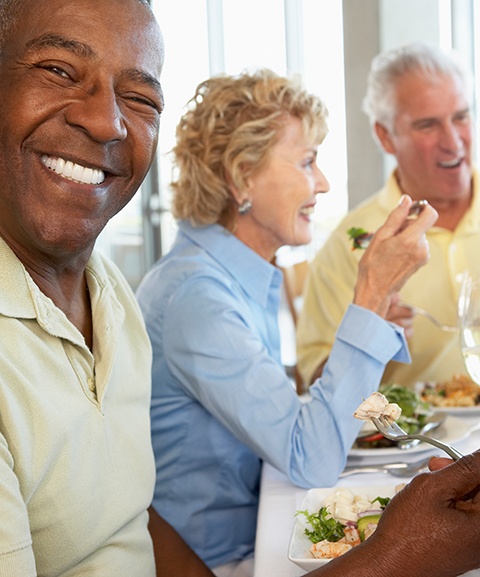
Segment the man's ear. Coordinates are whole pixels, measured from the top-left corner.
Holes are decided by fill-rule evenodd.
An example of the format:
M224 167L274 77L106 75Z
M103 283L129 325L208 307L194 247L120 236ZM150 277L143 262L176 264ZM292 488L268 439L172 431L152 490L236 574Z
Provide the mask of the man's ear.
M376 122L374 126L375 133L384 151L391 154L395 154L396 150L391 138L389 130L383 125L378 122Z

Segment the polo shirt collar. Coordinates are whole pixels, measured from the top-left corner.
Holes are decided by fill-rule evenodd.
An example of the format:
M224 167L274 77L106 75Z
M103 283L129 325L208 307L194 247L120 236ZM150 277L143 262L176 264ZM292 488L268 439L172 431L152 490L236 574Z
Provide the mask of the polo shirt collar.
M473 197L470 207L463 217L458 226L457 231L461 230L461 232L477 234L480 227L480 176L477 170L475 168L473 172L472 183Z
M31 319L36 318L36 311L28 280L29 276L24 266L4 240L0 236L0 314L11 317Z
M52 300L41 291L21 262L5 241L0 238L0 282L2 289L0 293L0 314L8 317L25 320L34 318L42 329L51 335L67 339L78 345L83 345L83 337L79 332L68 320L62 311L56 307Z
M472 203L455 230L455 234L462 233L470 233L477 234L480 227L480 174L475 167L472 172L472 190L473 194ZM380 193L379 199L380 206L384 209L386 213L389 213L398 205L402 192L398 184L395 172L394 170L390 175L384 187ZM435 225L428 233L433 233L439 229Z
M52 300L41 291L21 262L5 241L0 236L0 314L8 317L20 319L35 319L43 330L52 335L67 339L78 345L83 345L84 341L82 335L70 322L61 310L56 307ZM91 285L92 311L98 316L107 305L120 325L125 315L122 305L117 301L113 288L115 283L109 276L99 256L93 252L87 265L87 280ZM102 303L101 307L95 308L100 299Z

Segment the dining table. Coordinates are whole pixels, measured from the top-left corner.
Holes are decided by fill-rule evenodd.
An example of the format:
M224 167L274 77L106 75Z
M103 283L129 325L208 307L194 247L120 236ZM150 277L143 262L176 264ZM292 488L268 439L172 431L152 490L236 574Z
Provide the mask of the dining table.
M288 559L289 544L296 518L295 514L300 509L308 490L292 484L285 475L266 462L262 468L255 551L254 577L301 577L308 572ZM411 478L399 478L383 472L362 473L341 478L332 489L332 493L338 486L348 487L354 492L355 486L396 486L402 483L408 483ZM455 442L455 446L463 455L480 448L480 410L477 414L461 418L463 435ZM404 462L412 462L419 459L419 449L410 453L399 451L398 460ZM443 455L442 451L425 444L420 455ZM346 465L361 464L361 459L349 458ZM480 569L465 574L472 577L480 577Z

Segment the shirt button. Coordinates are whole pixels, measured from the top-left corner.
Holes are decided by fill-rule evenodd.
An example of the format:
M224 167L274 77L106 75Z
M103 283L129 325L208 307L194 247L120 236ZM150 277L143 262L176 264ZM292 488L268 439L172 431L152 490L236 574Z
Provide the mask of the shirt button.
M96 387L95 382L93 378L89 378L87 382L88 384L88 388L94 393L96 393Z

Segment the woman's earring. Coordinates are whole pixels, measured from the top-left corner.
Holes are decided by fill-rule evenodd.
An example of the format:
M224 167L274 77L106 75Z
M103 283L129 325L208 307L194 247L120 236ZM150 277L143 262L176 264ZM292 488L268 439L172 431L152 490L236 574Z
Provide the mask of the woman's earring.
M251 209L252 208L252 204L251 200L247 199L246 199L242 201L243 202L239 205L238 210L239 214L244 215L248 213Z

